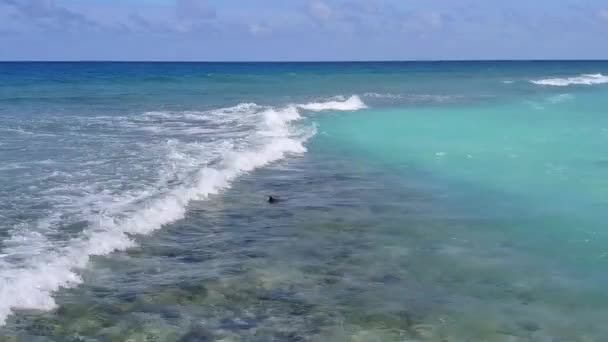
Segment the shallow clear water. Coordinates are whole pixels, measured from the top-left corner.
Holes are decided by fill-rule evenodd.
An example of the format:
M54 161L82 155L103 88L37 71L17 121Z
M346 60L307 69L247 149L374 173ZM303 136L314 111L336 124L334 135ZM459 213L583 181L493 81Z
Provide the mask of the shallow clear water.
M608 144L608 62L456 62L452 63L311 63L307 64L103 63L0 63L0 319L0 339L14 341L602 341L606 335L608 238L606 234ZM268 193L282 199L271 206L264 201Z

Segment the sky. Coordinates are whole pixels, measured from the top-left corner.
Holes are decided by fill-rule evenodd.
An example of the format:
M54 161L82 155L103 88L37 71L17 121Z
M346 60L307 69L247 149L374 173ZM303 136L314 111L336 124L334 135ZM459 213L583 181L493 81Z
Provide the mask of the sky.
M253 0L0 0L0 60L114 60L277 61L363 60L541 59L608 59L608 0Z

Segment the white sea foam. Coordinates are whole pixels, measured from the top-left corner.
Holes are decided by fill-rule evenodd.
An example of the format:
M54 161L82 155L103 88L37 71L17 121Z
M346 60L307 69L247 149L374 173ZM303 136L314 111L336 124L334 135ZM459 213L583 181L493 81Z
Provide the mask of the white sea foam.
M3 255L0 259L0 325L16 309L50 310L57 307L52 294L61 288L74 286L82 282L78 270L86 266L92 256L104 255L136 245L129 235L136 234L149 234L165 225L185 217L188 203L193 200L202 200L227 188L240 175L292 155L306 152L304 144L314 133L314 127L299 127L293 124L302 118L299 109L312 111L335 110L354 110L365 108L365 104L355 96L342 101L334 101L285 106L281 108L267 107L249 104L203 112L172 113L168 112L145 113L143 117L182 119L192 116L204 121L218 119L240 127L244 132L231 141L192 142L169 140L164 146L164 168L156 183L143 189L123 191L109 191L100 186L81 187L70 183L49 190L43 195L62 197L60 201L69 202L64 212L58 212L35 223L36 227L14 227L10 236L4 242ZM45 231L51 231L65 219L66 213L77 216L78 220L88 222L88 226L76 237L57 245L46 238ZM66 193L81 191L75 198L70 198ZM11 257L19 256L20 262L10 262ZM176 181L173 186L168 185L172 179Z
M323 102L316 102L304 104L297 105L297 107L305 110L317 112L320 111L354 111L363 109L367 107L365 103L364 103L359 96L354 95L345 100L338 100Z
M563 87L573 85L595 85L608 83L608 76L600 74L584 74L579 76L566 78L552 78L535 80L529 81L532 83L537 85L550 86L558 86Z

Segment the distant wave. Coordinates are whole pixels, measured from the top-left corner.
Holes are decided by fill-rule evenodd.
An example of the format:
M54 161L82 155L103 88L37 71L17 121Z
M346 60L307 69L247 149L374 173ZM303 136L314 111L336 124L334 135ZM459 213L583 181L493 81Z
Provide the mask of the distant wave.
M198 112L147 112L135 118L121 117L128 122L124 129L138 129L142 126L161 132L170 124L194 122L199 125L210 123L216 126L216 140L206 143L180 141L172 138L167 141L167 152L159 156L169 171L160 170L160 181L154 185L133 190L87 194L90 201L81 201L82 193L75 193L74 203L80 203L75 209L79 219L89 224L80 235L58 245L34 227L61 223L60 207L52 216L28 226L16 227L4 241L6 247L1 251L7 255L29 256L14 261L0 256L0 326L15 309L50 310L57 307L52 294L61 288L75 286L82 282L77 270L86 266L92 256L103 255L135 246L132 234L149 234L165 225L184 218L190 201L204 199L229 187L234 180L244 174L293 154L300 154L306 151L304 144L314 133L314 127L300 127L293 124L301 118L300 110L317 112L334 110L349 111L367 107L359 97L353 96L348 99L273 107L247 103L232 107ZM187 129L181 132L186 137L198 137L201 132ZM78 184L63 184L79 190ZM103 188L101 180L91 179ZM162 182L171 178L174 182Z
M552 104L557 104L572 100L575 97L571 94L569 94L565 93L567 94L563 94L555 95L553 96L548 99L548 102Z
M367 108L366 104L363 102L359 96L354 95L349 98L344 100L336 99L338 100L323 102L316 102L305 104L296 105L297 107L305 110L318 112L319 111L353 111Z
M452 100L464 98L460 95L450 95L428 94L404 94L384 93L368 92L362 95L368 98L382 99L393 100L407 100L415 102L444 102Z
M0 132L7 132L7 134L19 136L23 136L24 138L28 138L32 136L39 136L37 137L44 136L55 136L55 134L45 133L40 133L28 130L21 128L17 127L19 128L0 127Z
M371 98L388 99L399 99L404 98L404 95L399 94L385 93L381 93L369 92L364 94L363 95L363 96Z
M25 168L27 167L19 163L10 163L6 164L0 165L0 172L2 171L20 169Z
M530 82L537 85L550 86L558 86L563 87L573 85L592 85L603 84L608 83L608 76L600 74L584 74L579 76L566 78L552 78L535 80L531 80Z
M34 135L35 133L19 128L10 128L0 127L0 131L10 132L11 133L23 135Z

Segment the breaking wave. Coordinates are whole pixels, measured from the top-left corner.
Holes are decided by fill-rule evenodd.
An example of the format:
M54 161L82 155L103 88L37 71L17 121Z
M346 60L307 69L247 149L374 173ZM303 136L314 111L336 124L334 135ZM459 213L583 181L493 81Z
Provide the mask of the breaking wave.
M51 194L71 204L56 203L52 213L40 220L13 227L8 238L3 241L0 256L0 324L16 309L52 310L56 305L52 294L63 287L72 287L82 282L78 270L85 267L92 256L105 255L134 246L133 234L145 235L185 217L189 202L204 199L229 187L239 176L292 155L306 152L305 142L314 134L314 126L294 124L302 118L301 110L317 112L358 110L366 107L359 97L353 96L348 99L273 107L247 103L231 107L199 112L150 112L132 117L104 117L96 119L98 126L106 125L112 129L121 129L133 136L135 132L165 139L162 148L150 143L142 147L142 151L155 149L162 152L149 160L161 161L161 169L154 182L138 183L139 174L129 176L114 174L115 179L109 181L95 174L106 164L111 164L115 157L111 155L105 160L79 164L83 170L79 173L73 170L69 177L63 177L67 172L55 172L51 176L65 181L47 192L49 203L56 199ZM59 242L49 237L49 232L59 232L69 216L76 218L72 221L85 222L83 230L75 237ZM156 168L145 163L149 159L141 159L135 173ZM115 183L137 184L138 188L125 190ZM46 194L30 194L35 197Z
M550 86L556 86L563 87L573 85L592 85L603 84L608 83L608 76L600 74L584 74L579 76L566 78L552 78L535 80L529 81L532 83L537 85Z

